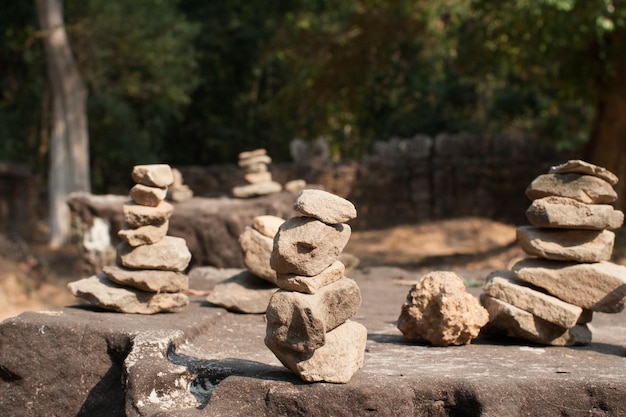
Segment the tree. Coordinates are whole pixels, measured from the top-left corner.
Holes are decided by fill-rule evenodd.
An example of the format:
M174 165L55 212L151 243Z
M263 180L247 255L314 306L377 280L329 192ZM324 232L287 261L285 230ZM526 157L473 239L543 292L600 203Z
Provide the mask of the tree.
M48 76L52 100L52 108L50 124L50 133L49 198L50 244L54 247L63 244L70 235L69 210L66 203L66 198L69 193L75 191L90 192L89 147L89 139L87 127L87 111L86 106L87 90L74 59L64 24L62 0L35 0L40 26L43 32L42 38L46 57Z

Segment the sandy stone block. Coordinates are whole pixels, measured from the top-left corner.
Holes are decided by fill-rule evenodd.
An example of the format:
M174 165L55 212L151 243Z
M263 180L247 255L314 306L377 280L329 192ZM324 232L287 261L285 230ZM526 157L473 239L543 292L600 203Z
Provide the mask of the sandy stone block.
M273 239L277 232L279 228L285 221L283 218L271 215L264 215L253 218L252 223L252 228L253 228L260 233L265 236Z
M576 173L590 175L598 177L606 181L610 184L613 185L617 184L619 180L617 176L605 168L580 160L570 160L562 164L550 167L549 173L555 173L559 174L568 173Z
M346 269L344 265L341 261L336 261L334 263L319 274L312 277L289 274L277 274L277 285L281 288L286 290L295 291L308 294L314 294L322 287L330 284L342 278L344 275Z
M136 204L132 202L123 203L123 212L126 225L130 228L136 228L149 225L159 225L169 219L173 213L174 207L169 203L165 201L161 201L156 207L145 206Z
M249 226L246 226L244 231L239 238L239 242L243 251L244 259L244 263L246 267L250 272L258 277L270 282L276 285L276 272L270 267L270 259L273 248L273 239L262 234Z
M270 300L272 296L279 288L264 280L262 280L248 272L244 271L224 280L216 285L206 299L209 303L220 306L230 311L248 314L261 314L265 313Z
M307 189L301 191L294 204L294 210L304 215L313 217L325 223L330 224L344 223L357 217L356 208L351 202L343 198L323 190Z
M109 280L126 287L130 287L149 292L163 292L170 293L186 291L189 287L189 281L187 275L178 272L158 270L134 270L113 266L105 266L103 270Z
M124 266L131 269L147 269L166 270L178 272L184 271L188 265L191 259L191 254L184 239L170 236L167 236L155 244L132 247L123 241L117 248L119 261Z
M167 234L169 227L169 221L167 220L160 224L142 226L132 229L129 228L118 231L118 236L125 241L131 246L138 246L146 244L153 244L163 239Z
M534 200L526 212L526 217L533 226L549 228L567 228L597 230L608 229L616 229L622 226L624 219L624 214L620 211L607 204L585 204L570 198L558 197L553 196Z
M173 177L172 171L170 166L166 164L152 164L148 165L140 165L134 166L132 173L132 178L136 183L154 187L165 188L173 183L174 178Z
M141 205L153 207L157 207L159 203L164 200L167 194L167 188L161 188L143 185L144 184L137 184L131 188L130 192L130 196L135 203Z
M557 196L571 198L586 204L606 204L614 202L617 198L617 195L611 184L604 180L595 176L572 173L566 174L546 174L538 176L529 186L526 191L526 195L530 200L551 196Z

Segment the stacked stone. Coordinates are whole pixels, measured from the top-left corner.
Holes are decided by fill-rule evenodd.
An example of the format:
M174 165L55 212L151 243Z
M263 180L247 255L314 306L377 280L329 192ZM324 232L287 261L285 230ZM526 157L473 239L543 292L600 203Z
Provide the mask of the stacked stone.
M309 382L323 381L337 383L346 383L363 364L367 330L360 324L349 320L359 309L361 302L360 291L355 281L344 276L345 267L338 259L350 236L352 230L345 222L355 218L357 213L351 202L322 190L304 190L298 195L293 208L304 216L290 218L280 226L274 240L270 263L276 273L279 290L272 297L267 308L267 329L265 343L281 362L303 380Z
M247 184L234 187L232 191L235 197L245 198L264 195L282 191L282 186L278 183L272 180L272 175L269 170L269 166L271 159L267 154L266 150L261 148L251 151L243 152L239 154L238 162L238 166L244 170L244 178Z
M132 177L136 184L130 191L131 201L124 204L123 209L125 224L123 229L119 231L119 236L123 241L117 248L118 266L105 267L103 274L69 284L70 289L75 295L101 307L126 313L151 314L186 306L189 301L187 296L182 292L188 288L188 277L183 273L192 258L184 239L167 235L169 224L169 219L173 212L173 206L165 200L168 185L173 181L171 168L164 164L134 166Z
M496 271L489 276L481 299L490 314L489 328L513 336L549 345L581 345L591 342L591 332L588 325L594 312L615 313L622 311L626 302L626 267L610 263L615 236L611 230L621 227L625 215L611 205L618 197L613 187L619 180L615 175L603 168L580 160L572 160L550 169L549 173L537 177L526 190L526 195L533 201L526 214L531 226L520 226L517 231L518 244L530 257L517 262L510 271Z
M176 168L172 168L173 182L169 186L167 190L167 199L171 201L178 202L183 202L189 200L193 197L193 192L188 185L184 184L182 173Z

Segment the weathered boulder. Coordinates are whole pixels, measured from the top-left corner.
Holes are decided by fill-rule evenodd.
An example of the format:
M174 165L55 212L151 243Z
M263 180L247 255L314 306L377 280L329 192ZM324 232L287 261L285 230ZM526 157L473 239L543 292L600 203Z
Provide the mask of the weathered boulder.
M617 198L617 194L610 183L602 179L595 176L572 173L566 174L548 174L540 175L531 182L526 191L526 195L530 200L551 196L557 196L571 198L586 204L606 204L614 202Z
M301 191L294 203L294 209L303 215L313 217L327 224L333 224L344 223L357 217L357 211L353 204L349 201L337 195L322 190L310 189Z
M624 214L620 211L607 204L585 204L570 198L552 196L534 200L526 212L526 216L531 225L538 227L553 228L567 228L600 230L605 229L616 229L622 226L624 219Z

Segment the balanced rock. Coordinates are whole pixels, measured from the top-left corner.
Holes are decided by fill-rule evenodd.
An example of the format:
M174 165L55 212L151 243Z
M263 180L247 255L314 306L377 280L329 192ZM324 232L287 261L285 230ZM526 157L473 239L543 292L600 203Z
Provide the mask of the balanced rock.
M244 231L239 238L239 242L243 251L244 259L244 263L246 267L250 272L258 277L270 282L276 285L276 272L270 267L270 260L274 244L273 237L266 236L251 227L246 226Z
M313 217L325 223L330 224L344 223L357 217L356 209L352 203L343 198L322 190L308 189L300 192L294 204L294 210L306 216Z
M580 160L570 160L562 164L550 167L549 173L563 174L566 173L574 173L590 175L598 177L606 181L610 184L613 185L617 184L619 180L617 176L608 170L602 167Z
M158 293L174 293L188 290L189 286L189 280L187 275L178 272L158 270L134 270L113 266L106 266L102 269L108 279L123 286L135 288L144 291Z
M258 165L262 165L267 166L272 162L272 158L265 154L263 155L257 155L245 157L244 155L243 159L240 154L238 163L239 167L244 168L248 168L252 166Z
M131 188L130 193L132 200L136 203L140 205L155 207L162 201L165 199L167 192L167 188L161 188L148 186L141 184L137 184Z
M172 205L165 201L161 201L157 206L153 207L136 204L132 202L128 202L123 205L123 212L126 225L130 228L136 228L149 225L157 225L161 224L170 218L173 213L174 209Z
M269 237L273 239L277 232L279 228L285 221L283 218L271 215L264 215L253 218L252 223L252 227L257 231L263 235Z
M476 298L467 292L463 279L453 272L437 271L425 275L420 280L409 292L399 317L397 326L407 340L424 340L436 346L443 346L468 344L477 337L481 329L489 320L488 314Z
M206 299L209 303L220 306L230 311L249 314L261 314L265 313L270 299L279 288L266 281L259 279L246 270L220 282L216 285Z
M280 288L292 291L300 292L308 294L315 294L319 289L336 281L343 277L346 269L342 261L336 261L318 275L312 277L292 274L277 274L277 284Z
M526 212L526 216L532 226L553 228L594 229L592 230L612 229L616 229L622 226L624 220L624 216L623 212L614 209L613 206L606 204L585 204L570 198L558 197L553 196L534 200Z
M148 165L135 165L132 172L132 178L136 183L154 187L165 188L171 184L174 180L172 170L170 166L166 164L152 164Z
M184 239L170 236L166 236L160 241L150 245L144 245L133 247L124 242L117 247L119 260L123 266L133 269L147 269L166 270L180 272L184 271L187 267L191 259L191 255Z
M617 198L617 195L611 184L604 180L595 176L572 173L566 174L546 174L538 176L529 186L526 191L527 197L532 200L550 196L557 196L571 198L586 204L606 204L614 202Z
M138 246L146 244L153 244L163 239L167 234L169 227L169 221L167 220L159 224L141 226L133 229L129 228L119 230L117 235L131 246Z

